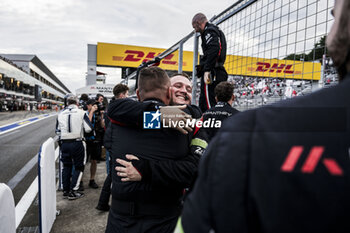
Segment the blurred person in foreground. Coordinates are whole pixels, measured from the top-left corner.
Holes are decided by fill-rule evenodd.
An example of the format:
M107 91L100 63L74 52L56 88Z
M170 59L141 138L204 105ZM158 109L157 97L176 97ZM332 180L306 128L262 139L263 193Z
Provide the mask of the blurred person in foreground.
M226 81L228 77L227 73L224 67L224 65L226 58L226 41L224 33L216 25L209 23L205 15L201 13L197 13L192 20L192 25L195 31L200 33L202 42L201 46L203 51L203 55L200 60L200 65L196 66L197 70L197 76L201 78L201 83L200 87L201 89L199 102L199 106L203 112L214 106L216 104L214 90L217 84L223 81Z
M350 0L336 0L333 12L335 20L327 39L327 47L337 67L341 81L338 85L315 92L307 96L296 98L238 114L227 120L209 146L200 163L199 175L193 191L186 200L182 216L182 222L177 225L183 227L184 232L233 232L306 233L311 232L326 233L350 232L350 159L350 11Z

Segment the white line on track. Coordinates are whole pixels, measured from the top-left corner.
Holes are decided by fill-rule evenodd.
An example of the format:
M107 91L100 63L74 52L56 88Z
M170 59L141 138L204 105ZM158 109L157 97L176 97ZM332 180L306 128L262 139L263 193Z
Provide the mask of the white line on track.
M38 159L38 154L35 155L35 156L26 163L24 167L21 168L13 178L11 178L7 184L11 189L12 191L17 185L17 184L21 182L22 180L28 173L37 163Z
M26 213L31 205L31 204L35 198L38 192L38 176L37 176L32 183L26 192L18 203L15 208L16 224L16 228L18 227Z

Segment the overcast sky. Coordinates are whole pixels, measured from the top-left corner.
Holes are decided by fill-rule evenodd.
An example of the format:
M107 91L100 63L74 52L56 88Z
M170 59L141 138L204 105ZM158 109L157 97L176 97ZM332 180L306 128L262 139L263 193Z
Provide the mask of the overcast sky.
M191 20L195 13L202 12L210 18L232 5L236 1L222 0L218 1L208 0L179 0L175 1L163 0L98 0L0 0L0 53L19 54L36 54L43 62L72 92L81 87L85 86L85 77L87 69L87 44L96 44L100 42L167 48L171 46L192 31ZM115 83L119 82L120 73L119 69L98 68L101 71L108 72L107 83ZM191 49L193 42L185 44L185 49Z

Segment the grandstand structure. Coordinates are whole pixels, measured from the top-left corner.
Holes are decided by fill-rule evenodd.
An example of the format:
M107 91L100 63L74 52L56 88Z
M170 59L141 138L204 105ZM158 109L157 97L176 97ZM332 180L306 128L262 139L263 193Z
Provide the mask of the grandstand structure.
M36 55L18 54L0 54L0 100L1 110L25 110L34 108L40 105L50 108L54 105L62 105L64 97L66 94L71 92L50 70Z

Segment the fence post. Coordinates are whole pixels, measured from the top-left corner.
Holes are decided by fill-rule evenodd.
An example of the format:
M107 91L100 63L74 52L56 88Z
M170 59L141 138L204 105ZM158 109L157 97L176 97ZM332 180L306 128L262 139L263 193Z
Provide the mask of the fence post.
M180 75L183 71L183 43L182 41L179 45L178 58L178 72Z
M41 233L49 233L56 218L56 201L55 168L55 156L54 139L50 138L44 142L40 149L38 157L38 163L39 197L39 219L40 225L39 225Z
M0 231L3 232L15 233L16 231L15 210L15 205L13 195L11 190L6 184L2 183L0 183Z
M198 63L198 33L194 33L194 47L193 52L194 50L193 57L193 64L192 81L192 87L193 85L192 92L192 104L194 104L194 105L198 102L196 101L197 93L197 79L196 66Z

